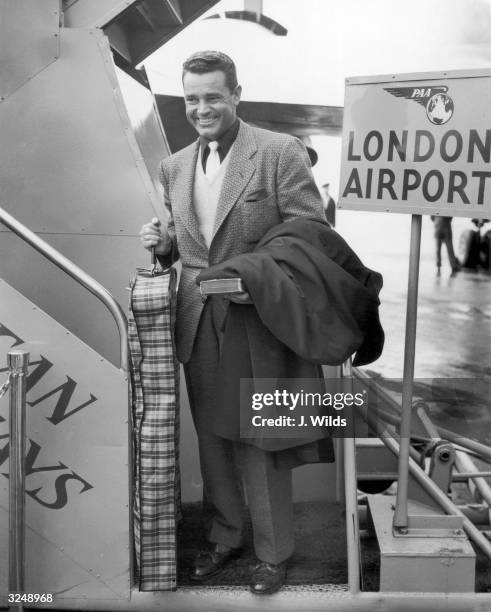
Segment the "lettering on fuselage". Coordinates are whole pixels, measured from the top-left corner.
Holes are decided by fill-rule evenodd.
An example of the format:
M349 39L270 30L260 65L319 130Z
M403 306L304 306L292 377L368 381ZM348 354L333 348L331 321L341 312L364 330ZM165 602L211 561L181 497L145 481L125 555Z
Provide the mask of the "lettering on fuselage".
M60 461L55 461L48 465L40 465L39 456L44 449L35 440L28 438L26 448L26 493L37 502L48 509L60 509L66 506L69 500L69 495L81 494L93 488L87 480ZM65 375L66 380L54 388L40 396L36 392L36 386L51 369L55 365L41 354L38 360L29 362L28 373L26 380L26 404L32 408L39 406L50 407L50 415L45 418L55 427L62 422L97 402L97 398L93 394L89 394L87 401L75 406L73 400L78 382ZM0 323L0 337L12 338L11 349L20 345L25 342L4 325ZM50 484L39 487L30 488L29 477L41 473L53 476L49 478ZM5 439L5 445L0 448L0 468L7 460L9 456L9 433L2 434L0 429L0 444ZM0 428L7 420L0 415ZM9 368L2 368L0 373L5 373ZM8 478L8 473L1 472L3 477ZM76 481L77 487L67 485Z

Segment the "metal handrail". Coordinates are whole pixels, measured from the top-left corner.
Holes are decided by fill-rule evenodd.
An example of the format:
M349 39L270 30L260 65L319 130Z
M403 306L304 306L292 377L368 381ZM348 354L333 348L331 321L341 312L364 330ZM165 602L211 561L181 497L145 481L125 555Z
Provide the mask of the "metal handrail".
M24 593L25 565L25 443L26 421L26 383L29 353L25 351L8 351L8 361L10 388L9 404L10 416L10 424L9 443L10 447L9 492L9 580L8 584L10 593ZM22 601L16 610L23 610Z
M419 484L447 514L452 515L463 516L463 528L471 540L491 559L491 545L476 527L433 481L416 462L410 455L408 458L408 468L411 475ZM399 457L400 451L400 440L398 441L393 433L389 432L386 427L382 427L376 416L369 411L366 414L359 409L361 415L383 442L388 449L397 457ZM362 382L370 386L370 378L366 373L360 370L354 369L353 373L356 378ZM395 400L391 399L384 391L377 388L377 392L380 392L380 396L386 398L389 404L396 404Z
M394 425L400 425L400 404L381 387L375 383L366 373L361 370L355 368L353 371L354 376L364 384L369 387L370 391L374 393L386 404L395 411L395 414L389 414L384 410L379 408L378 411L380 417ZM439 436L453 443L457 450L466 450L482 459L488 463L491 463L491 447L478 442L448 429L438 426Z
M346 525L347 538L348 572L349 590L352 595L360 593L360 580L361 576L360 567L360 542L357 491L356 458L356 446L354 434L353 422L350 422L350 431L347 432L343 440L343 451L345 483ZM349 379L352 381L353 374L351 357L342 365L341 374L342 378Z
M97 281L71 261L0 207L0 221L13 232L39 252L45 257L70 276L94 295L107 307L114 319L118 328L120 339L120 369L126 372L128 361L128 337L126 317L121 307L111 294Z

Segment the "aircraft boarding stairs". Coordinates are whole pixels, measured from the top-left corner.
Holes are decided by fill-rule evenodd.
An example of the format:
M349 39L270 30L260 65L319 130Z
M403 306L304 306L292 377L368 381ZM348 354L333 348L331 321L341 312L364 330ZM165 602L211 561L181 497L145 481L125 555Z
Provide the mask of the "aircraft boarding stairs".
M25 564L16 575L25 576L24 590L29 593L53 593L56 600L43 604L46 608L71 609L112 609L116 599L118 609L155 609L168 604L172 610L225 609L231 600L257 610L263 604L242 588L182 588L175 592L141 593L132 588L131 493L132 477L128 403L127 346L125 318L121 309L104 288L0 208L0 220L15 233L92 292L109 307L120 333L120 368L109 362L6 282L0 279L0 352L27 351L29 355L26 384L27 427L25 457ZM466 472L477 471L466 454L440 438L424 411L417 407L420 438L435 441L428 474L415 462L416 452L411 450L407 528L393 529L394 511L399 501L395 496L372 494L362 497L357 490L382 491L398 478L397 403L370 383L367 377L346 363L340 375L357 380L379 399L378 421L368 411L368 424L380 437L337 439L337 482L339 497L345 502L348 561L348 585L288 587L271 599L271 609L314 609L333 597L344 610L355 601L368 608L383 597L388 609L405 609L400 593L411 592L423 603L432 600L433 609L451 593L453 598L474 596L475 554L467 535L489 556L489 543L467 516L471 514L476 522L489 522L489 488L476 478L482 503L458 509L445 494L451 483L453 465ZM3 478L0 493L0 549L9 550L8 466L16 441L8 439L8 393L0 401L0 436L4 443L0 451ZM360 592L360 517L363 527L375 530L380 550L380 593ZM2 555L0 577L0 604L7 602L9 568L9 556ZM362 417L357 417L353 428L361 427ZM310 607L304 608L306 590Z

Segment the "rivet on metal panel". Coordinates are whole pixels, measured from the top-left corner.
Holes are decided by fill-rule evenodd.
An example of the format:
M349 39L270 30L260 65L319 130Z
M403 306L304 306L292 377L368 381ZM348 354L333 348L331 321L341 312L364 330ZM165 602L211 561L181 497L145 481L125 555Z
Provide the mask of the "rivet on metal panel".
M64 547L60 547L60 551L64 551Z
M99 578L102 576L100 574L96 574L96 577Z
M100 362L104 362L104 359L102 358L101 357Z
M70 332L66 331L65 333L66 335L70 335Z

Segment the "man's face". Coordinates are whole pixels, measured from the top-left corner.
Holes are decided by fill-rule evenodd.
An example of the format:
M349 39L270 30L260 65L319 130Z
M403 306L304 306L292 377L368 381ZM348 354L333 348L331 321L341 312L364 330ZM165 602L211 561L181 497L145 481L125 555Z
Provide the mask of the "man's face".
M186 103L186 115L188 120L200 135L211 141L217 140L234 122L236 118L236 108L240 100L241 89L238 85L232 93L225 82L225 73L221 71L215 71L210 73L200 74L186 72L183 79L184 98Z

